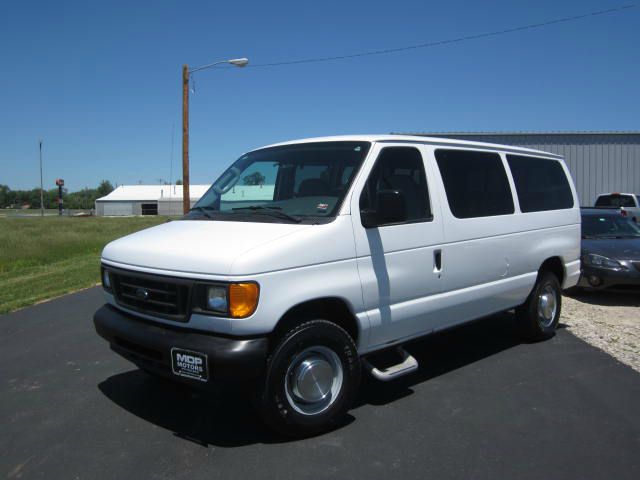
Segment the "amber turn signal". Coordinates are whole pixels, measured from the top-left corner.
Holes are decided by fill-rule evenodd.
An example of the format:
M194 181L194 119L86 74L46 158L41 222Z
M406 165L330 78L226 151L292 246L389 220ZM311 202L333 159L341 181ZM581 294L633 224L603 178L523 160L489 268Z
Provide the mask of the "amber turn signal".
M232 283L229 287L229 311L232 318L245 318L252 314L255 310L257 306L259 295L259 286L255 283Z

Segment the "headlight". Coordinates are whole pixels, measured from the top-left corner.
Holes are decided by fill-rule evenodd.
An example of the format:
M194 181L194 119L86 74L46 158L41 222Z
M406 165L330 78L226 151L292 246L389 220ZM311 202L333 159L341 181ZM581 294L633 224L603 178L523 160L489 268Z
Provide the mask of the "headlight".
M259 287L257 283L251 282L242 282L238 283L232 283L225 285L201 285L197 288L201 293L196 295L202 300L196 302L201 311L234 318L245 318L253 314L257 307L259 295Z
M102 271L102 280L103 288L107 290L111 290L112 289L110 277L108 270L104 269Z
M618 261L607 257L595 254L587 254L583 259L586 264L589 265L600 268L616 270L624 268L622 264Z
M228 308L227 292L227 288L222 286L207 286L206 303L206 309L215 312L222 313L226 313Z

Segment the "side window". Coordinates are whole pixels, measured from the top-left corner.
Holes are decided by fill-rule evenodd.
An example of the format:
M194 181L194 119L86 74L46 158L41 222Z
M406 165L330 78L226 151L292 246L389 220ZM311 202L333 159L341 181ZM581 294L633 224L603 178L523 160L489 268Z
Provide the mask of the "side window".
M513 199L508 180L502 161L499 155L495 153L460 150L444 150L440 149L435 152L436 159L443 181L449 206L454 216L462 219L510 214L514 213Z
M554 160L515 155L507 155L508 162L514 181L522 213L572 208L574 204L572 192L566 175L560 163Z
M344 167L344 168L341 175L340 186L343 187L347 185L351 180L355 172L355 167L350 165L348 165Z
M274 197L274 193L275 181L277 176L278 166L272 162L255 162L243 172L242 176L233 187L221 195L220 200L220 209L225 211L262 201L272 201Z
M398 191L404 196L407 213L404 223L410 223L424 221L429 221L433 220L429 199L428 189L422 156L416 148L410 147L387 147L381 151L371 172L360 198L360 209L367 211L379 211L377 203L378 193L382 191Z

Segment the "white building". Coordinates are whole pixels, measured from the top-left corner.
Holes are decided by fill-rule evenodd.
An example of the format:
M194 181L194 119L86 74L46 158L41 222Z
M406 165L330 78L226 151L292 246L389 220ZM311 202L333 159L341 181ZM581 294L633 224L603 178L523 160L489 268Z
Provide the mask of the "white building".
M159 215L182 215L183 195L182 185L121 185L107 195L96 200L95 205L96 215L101 216ZM210 185L190 185L190 199L192 205L209 189Z

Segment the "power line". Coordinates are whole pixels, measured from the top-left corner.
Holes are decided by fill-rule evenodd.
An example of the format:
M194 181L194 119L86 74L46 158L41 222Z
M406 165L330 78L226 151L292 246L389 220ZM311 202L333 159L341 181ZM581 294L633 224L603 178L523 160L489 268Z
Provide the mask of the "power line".
M259 64L249 64L247 67L257 68L262 67L270 67L324 62L357 58L369 56L389 54L411 50L427 48L452 44L467 41L513 33L522 31L535 29L557 24L571 22L587 18L599 16L617 12L636 7L638 4L629 4L604 10L595 11L583 14L560 18L538 23L529 24L501 30L470 35L465 36L452 39L428 42L415 45L371 51L345 55L311 58Z

